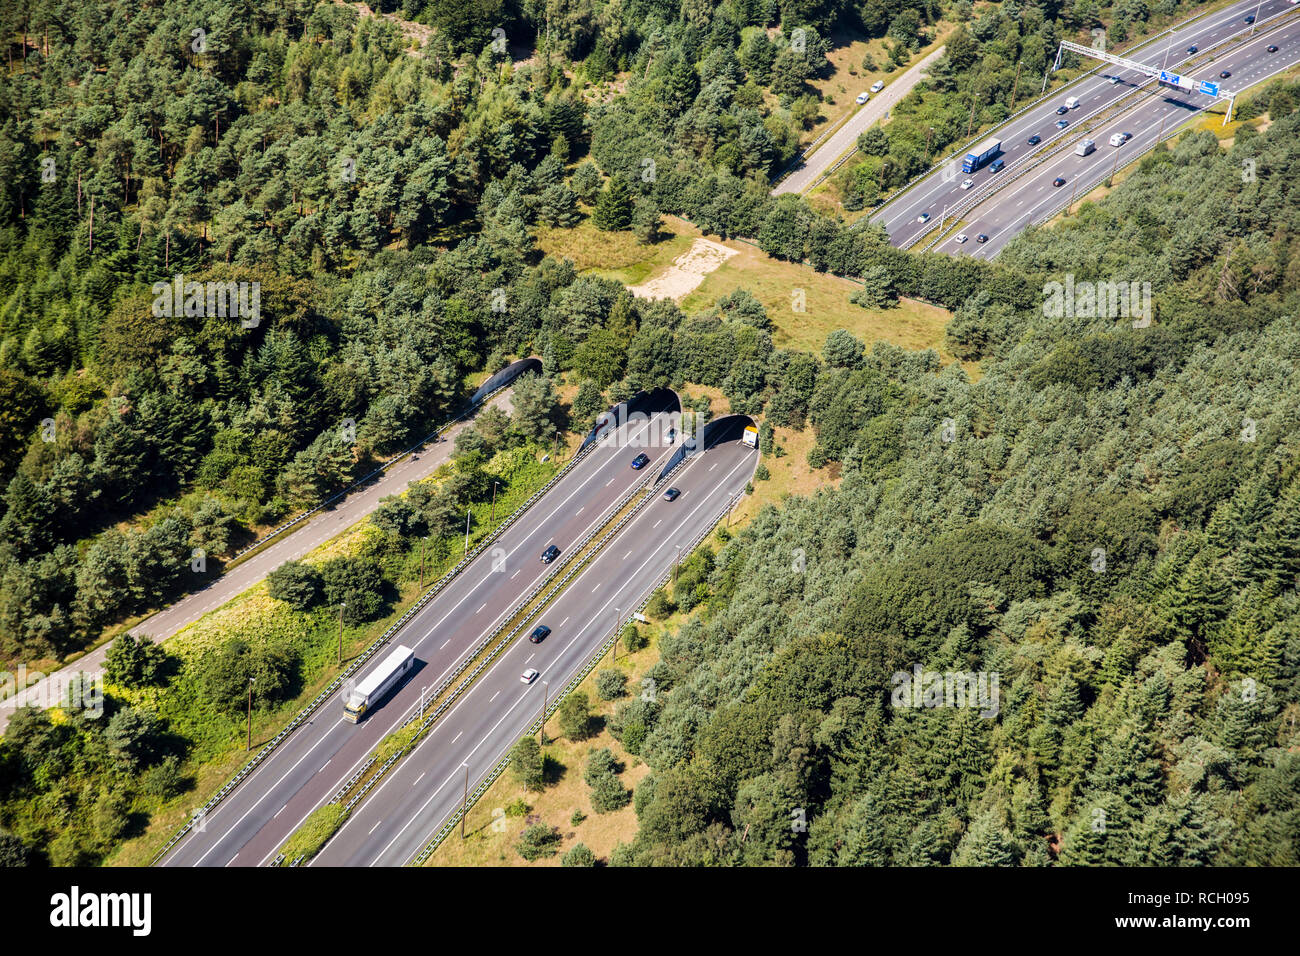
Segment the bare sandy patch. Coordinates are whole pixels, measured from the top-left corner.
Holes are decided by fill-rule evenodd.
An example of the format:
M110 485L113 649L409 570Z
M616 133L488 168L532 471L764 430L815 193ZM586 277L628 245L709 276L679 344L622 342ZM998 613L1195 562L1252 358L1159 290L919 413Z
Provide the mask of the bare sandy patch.
M738 254L737 250L705 238L696 238L689 249L677 257L665 272L642 284L628 287L635 296L651 299L669 298L675 300L680 300L693 291L704 281L705 277L716 270L728 259Z

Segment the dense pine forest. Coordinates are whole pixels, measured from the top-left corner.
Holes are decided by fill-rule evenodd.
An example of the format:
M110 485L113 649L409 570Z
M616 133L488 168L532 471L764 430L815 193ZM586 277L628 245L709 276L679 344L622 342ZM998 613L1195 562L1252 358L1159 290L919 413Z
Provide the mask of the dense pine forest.
M541 477L529 452L643 387L687 384L719 389L732 410L763 416L764 454L778 454L772 428L811 429L826 490L767 510L660 602L699 612L662 643L660 702L628 701L618 732L654 773L634 791L640 832L610 862L634 864L800 864L1295 863L1300 816L1296 680L1300 659L1300 478L1296 470L1300 125L1295 88L1279 83L1244 107L1272 122L1262 134L1244 125L1227 151L1208 133L1189 133L1067 224L1026 235L992 263L895 251L884 236L769 191L816 120L827 52L845 35L883 37L896 67L946 28L947 54L840 176L845 210L860 210L1032 94L1060 39L1104 23L1119 43L1190 3L955 3L594 0L351 3L49 1L8 4L0 15L7 74L0 99L0 667L63 660L197 584L191 555L208 554L211 574L244 543L351 482L461 409L475 380L517 355L540 355L548 377L522 381L510 420L488 415L459 443L445 485L380 509L368 549L317 572L291 566L270 583L287 616L264 647L229 641L200 664L124 639L110 662L109 720L17 716L0 744L0 862L97 863L195 786L195 769L240 739L239 706L248 673L265 675L253 706L272 713L328 668L333 621L323 604L347 595L351 627L381 619L422 573L419 539L431 534L445 558L458 534L452 502L483 504L495 478L525 494ZM853 302L879 310L911 295L955 310L945 347L983 373L836 331L819 354L774 346L772 316L744 289L690 314L540 253L535 231L585 221L653 243L663 214L679 215L711 234L752 239L767 255L859 280ZM1154 324L1044 317L1040 289L1068 271L1081 280L1150 282ZM894 674L914 669L999 674L998 711L893 708ZM257 321L157 309L158 283L257 283ZM567 406L556 399L560 378L580 386Z

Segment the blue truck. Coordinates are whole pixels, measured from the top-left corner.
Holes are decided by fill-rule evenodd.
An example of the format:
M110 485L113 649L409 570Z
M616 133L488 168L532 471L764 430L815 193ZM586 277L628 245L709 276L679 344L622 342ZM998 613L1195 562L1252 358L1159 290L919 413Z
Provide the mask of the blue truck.
M995 137L987 139L976 146L969 152L965 156L962 163L962 172L971 173L977 170L1001 151L1000 139Z

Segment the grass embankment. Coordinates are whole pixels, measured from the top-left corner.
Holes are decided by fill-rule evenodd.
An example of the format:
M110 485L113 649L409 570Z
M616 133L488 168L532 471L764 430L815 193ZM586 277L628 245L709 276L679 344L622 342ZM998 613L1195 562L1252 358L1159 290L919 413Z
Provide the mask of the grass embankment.
M215 710L200 698L188 664L233 639L255 644L288 643L301 657L299 692L281 706L253 713L253 754L271 739L338 675L338 618L332 608L298 612L271 598L263 581L181 631L165 645L182 663L181 671L167 687L133 691L113 686L112 694L128 703L145 703L166 721L171 732L191 742L182 770L194 785L186 792L162 804L135 806L133 810L150 815L150 822L142 835L129 840L107 861L109 865L146 866L164 842L248 760L245 720ZM542 450L525 448L499 454L484 469L506 480L496 503L496 522L489 524L491 502L472 506L470 549L499 525L558 470L559 462L539 462ZM402 583L385 617L343 630L344 666L385 631L422 594L418 579L420 556L418 546L402 556L384 558L385 568ZM338 557L378 554L382 532L364 520L311 552L302 560L314 564ZM459 537L430 548L426 555L425 582L429 586L462 559L464 538ZM441 471L427 481L440 481L445 473Z

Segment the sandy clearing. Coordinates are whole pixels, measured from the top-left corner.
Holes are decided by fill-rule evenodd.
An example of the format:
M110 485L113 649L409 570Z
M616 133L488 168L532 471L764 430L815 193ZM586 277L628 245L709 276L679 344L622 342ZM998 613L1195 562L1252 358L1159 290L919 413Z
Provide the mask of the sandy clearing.
M689 249L677 257L665 272L629 289L636 296L651 299L670 298L678 301L692 292L703 282L705 277L717 269L728 259L738 254L738 251L708 239L696 238Z

